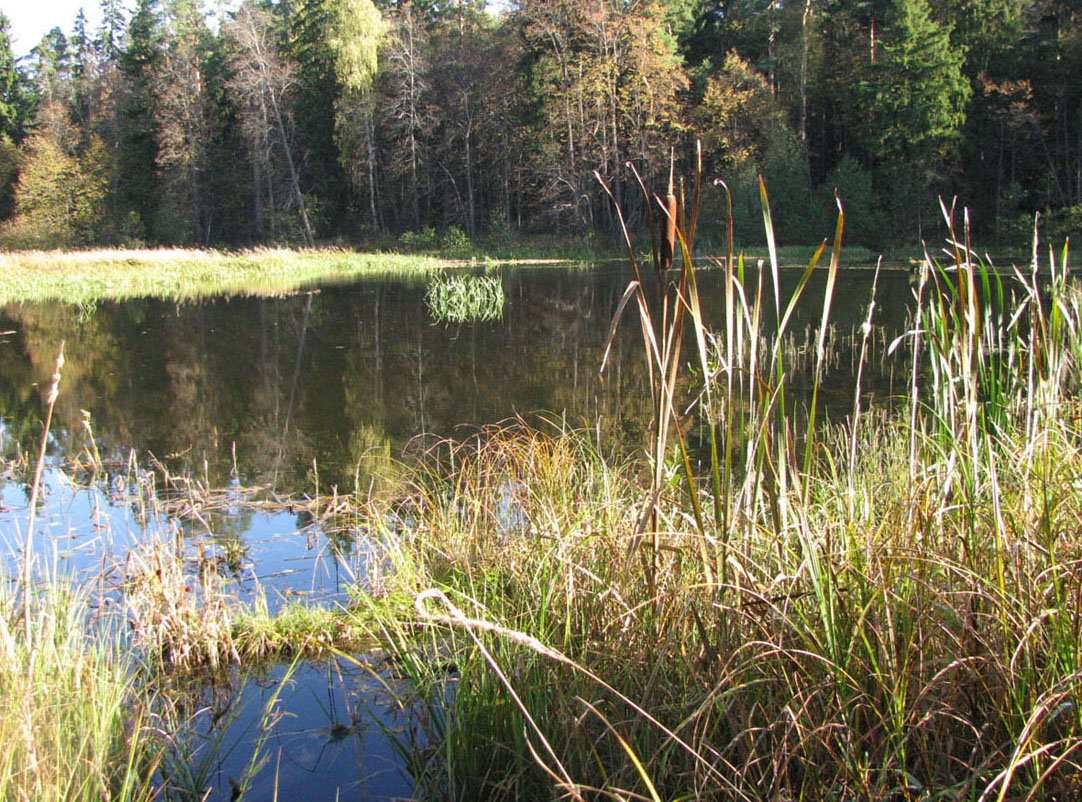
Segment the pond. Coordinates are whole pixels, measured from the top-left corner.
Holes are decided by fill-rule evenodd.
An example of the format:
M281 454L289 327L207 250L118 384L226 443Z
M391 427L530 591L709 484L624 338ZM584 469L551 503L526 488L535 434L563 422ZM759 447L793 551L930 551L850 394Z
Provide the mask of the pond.
M218 548L242 598L261 588L272 608L298 597L317 604L345 597L348 587L366 577L368 548L362 533L334 531L309 499L373 488L389 480L412 452L441 437L461 436L513 418L591 429L603 448L631 455L643 451L651 412L639 324L629 313L617 331L605 375L598 375L611 321L630 278L627 266L616 263L587 267L507 268L462 272L465 277L484 275L503 295L497 311L454 323L434 307L430 276L378 278L279 297L234 297L179 303L145 298L80 307L59 304L13 305L0 310L0 444L8 468L0 485L0 531L10 566L24 534L28 505L27 469L41 437L42 395L62 340L66 357L51 435L35 550L67 572L105 578L135 542L159 535L183 540L189 549ZM252 798L270 798L270 789L303 786L322 798L375 799L409 796L411 788L388 733L408 731L413 724L380 704L378 669L339 663L300 666L282 692L279 723L260 747L268 759ZM823 395L828 412L843 416L852 404L857 339L871 298L873 270L843 271L832 311L834 354ZM207 741L244 743L208 779L223 800L251 758L256 719L285 668L273 666L265 676L238 678L237 687L223 690L231 714L205 717ZM903 330L913 294L906 271L884 271L879 280L875 341L880 360L890 339ZM814 279L792 323L799 353L821 314L824 281ZM895 378L889 363L873 359L862 386L865 392L889 398ZM720 321L722 274L704 269L698 278L708 315ZM105 478L87 482L77 465L92 457L105 467ZM801 271L785 270L782 292L792 292ZM810 371L811 362L795 360L793 369ZM164 477L180 477L167 494Z

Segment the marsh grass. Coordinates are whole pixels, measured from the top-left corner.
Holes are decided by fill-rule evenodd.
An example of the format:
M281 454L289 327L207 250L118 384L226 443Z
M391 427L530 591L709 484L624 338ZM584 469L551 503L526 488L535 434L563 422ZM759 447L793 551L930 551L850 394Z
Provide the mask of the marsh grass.
M392 510L375 503L365 517L383 532L395 570L386 579L389 591L419 597L413 610L371 603L378 635L427 701L432 743L417 754L417 770L448 798L994 800L1067 799L1082 796L1082 637L1078 625L1082 587L1082 454L1078 390L1082 383L1082 303L1067 277L1068 252L1035 251L1032 264L1005 279L974 255L965 226L945 207L944 224L952 232L949 263L926 256L916 277L913 326L888 350L875 340L870 323L861 336L860 363L884 349L906 366L908 391L889 407L870 407L857 387L851 413L817 421L814 401L829 365L830 290L818 313L822 335L804 368L785 345L799 290L816 269L836 271L845 222L840 214L827 268L815 253L788 305L764 311L763 298L779 298L776 262L748 280L739 254L727 257L723 328L706 332L694 283L678 256L651 298L637 275L624 299L638 311L657 417L648 469L601 454L587 434L513 426L435 448ZM693 338L688 348L708 381L696 400L707 427L705 458L693 459L677 423L681 337ZM811 373L811 405L796 404L791 389L795 370ZM689 241L694 217L681 212L677 244ZM450 659L458 670L449 694L445 666ZM764 188L764 226L772 230Z
M179 300L227 294L280 294L302 290L316 285L350 280L369 273L403 271L420 272L438 269L442 263L436 258L419 255L367 254L331 249L307 250L265 249L234 251L161 249L72 252L29 251L0 253L0 303L54 301L83 305L98 301L150 296Z
M61 343L47 397L41 449L34 467L19 578L0 585L0 744L0 798L44 800L152 800L160 793L153 780L161 755L157 740L144 729L146 722L139 710L135 667L114 627L93 618L88 587L80 587L58 575L55 568L39 570L34 548L36 513L54 404L58 394L64 357Z
M161 744L149 729L135 681L136 668L121 639L106 627L94 624L86 593L56 579L37 582L27 591L33 598L31 626L35 637L31 645L25 642L19 605L6 584L0 591L0 739L0 798L68 802L72 800L153 800L160 791L154 777L161 755Z
M451 323L502 320L505 298L500 276L447 275L434 278L426 289L425 301L434 319L439 322Z

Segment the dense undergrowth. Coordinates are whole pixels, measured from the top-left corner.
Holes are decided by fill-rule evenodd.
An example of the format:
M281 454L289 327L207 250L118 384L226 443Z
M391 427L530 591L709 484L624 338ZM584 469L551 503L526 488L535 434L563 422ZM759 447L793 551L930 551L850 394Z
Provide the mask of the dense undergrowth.
M636 276L625 299L638 304L657 414L649 467L607 459L584 434L505 428L437 451L391 515L382 504L366 520L383 523L392 563L389 591L417 594L413 611L384 616L379 634L422 691L438 752L415 753L414 774L434 796L458 799L1064 799L1081 797L1082 549L1080 294L1066 282L1067 252L1048 254L1041 283L1036 255L1030 270L1002 280L978 260L962 234L952 245L953 265L924 261L914 288L916 315L893 353L911 375L909 393L886 409L863 409L858 387L847 419L816 423L814 411L825 353L820 343L810 409L796 409L781 343L799 288L787 308L763 309L762 290L743 280L741 260L727 260L726 331L705 332L692 270L671 271L648 298ZM699 461L679 427L676 373L685 329L695 341L687 347L710 380L697 400L705 431ZM442 704L448 659L459 671L452 704ZM829 281L833 286L843 225L840 217Z

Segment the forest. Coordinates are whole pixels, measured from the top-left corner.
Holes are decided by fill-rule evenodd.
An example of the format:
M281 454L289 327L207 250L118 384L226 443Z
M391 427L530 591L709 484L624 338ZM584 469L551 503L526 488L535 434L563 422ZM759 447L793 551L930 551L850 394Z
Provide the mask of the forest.
M634 226L646 218L635 171L653 188L663 189L673 157L679 174L692 171L699 141L707 185L700 242L720 242L726 187L731 193L739 244L762 238L757 177L766 179L779 238L792 245L816 242L831 231L836 193L846 207L848 242L878 248L920 244L938 220L938 199L959 199L983 241L1024 247L1039 212L1046 238L1062 237L1082 226L1082 6L1075 0L516 0L496 14L478 0L248 0L231 11L213 11L201 0L140 0L128 11L120 0L101 0L102 24L93 31L81 11L68 32L54 27L25 59L14 56L7 19L0 15L0 240L5 249L158 245L221 246L377 242L390 237L413 243L484 236L512 238L541 232L605 242L617 224L593 171L605 178Z

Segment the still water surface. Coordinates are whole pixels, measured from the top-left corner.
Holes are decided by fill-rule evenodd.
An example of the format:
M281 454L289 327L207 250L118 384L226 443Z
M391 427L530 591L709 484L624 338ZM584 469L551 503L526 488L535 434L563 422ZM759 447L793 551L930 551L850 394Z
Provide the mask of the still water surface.
M438 323L425 301L426 277L374 278L285 297L238 297L179 303L144 298L81 308L59 304L15 305L0 309L0 447L7 462L36 451L44 415L41 397L62 339L66 358L50 441L44 503L35 529L36 549L68 572L100 572L141 538L179 535L190 544L241 544L234 574L239 595L246 596L258 582L274 607L291 598L342 598L348 584L365 578L367 545L362 534L331 537L304 506L262 509L243 504L242 488L257 486L272 494L309 496L369 488L427 438L461 435L518 415L534 421L539 415L596 431L603 447L634 453L643 447L650 411L639 323L629 314L618 332L604 377L598 374L611 320L630 277L625 265L582 268L521 268L498 271L506 300L498 320L457 324ZM317 783L319 798L383 799L410 795L410 784L396 762L386 733L411 726L382 709L368 671L310 664L296 672L281 700L285 712L267 755L278 764L278 783ZM854 362L844 343L864 321L872 285L872 270L843 272L831 315L840 345L824 393L828 410L842 415L852 404ZM208 488L236 488L236 497L203 516L175 515L132 502L162 472L194 477ZM219 798L230 798L229 777L240 775L251 755L252 721L273 682L253 677L229 702L236 715L226 737L246 743L212 777ZM23 538L28 502L25 471L9 470L0 481L0 533L10 562ZM904 271L880 276L876 324L881 344L903 329L912 293ZM812 283L790 328L805 332L821 315L823 285ZM96 445L109 478L85 485L70 464ZM721 313L721 276L716 270L700 273L702 301L712 316ZM893 375L876 361L864 383L869 392L889 396ZM274 767L261 773L259 798L267 798ZM800 271L786 271L782 296L794 288Z

